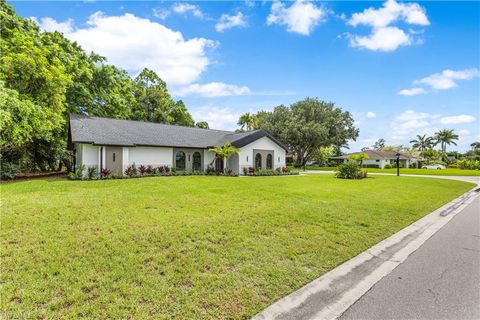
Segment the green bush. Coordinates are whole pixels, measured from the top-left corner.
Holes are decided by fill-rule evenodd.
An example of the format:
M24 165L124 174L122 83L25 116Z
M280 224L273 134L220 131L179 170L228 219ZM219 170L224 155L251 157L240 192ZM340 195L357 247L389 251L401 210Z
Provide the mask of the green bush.
M85 168L86 167L82 164L73 172L69 173L67 177L71 180L82 180L83 178L83 172Z
M395 167L390 164L386 164L384 167L384 169L393 169L391 168Z
M480 170L480 161L478 160L471 160L463 159L457 161L457 164L460 169L479 170Z
M3 180L12 179L16 176L19 171L17 165L16 165L12 163L1 161L0 166L0 180Z
M96 178L97 178L97 168L93 166L92 167L88 167L87 170L87 176L88 180L92 180Z
M345 179L361 179L366 177L367 173L364 171L362 171L358 164L357 164L353 162L348 162L342 164L337 167L336 177L338 178Z

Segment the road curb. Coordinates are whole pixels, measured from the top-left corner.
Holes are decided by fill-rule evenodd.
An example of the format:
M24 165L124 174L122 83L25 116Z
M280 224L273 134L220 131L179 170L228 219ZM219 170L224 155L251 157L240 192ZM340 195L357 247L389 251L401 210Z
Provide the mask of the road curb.
M472 189L396 233L309 283L298 290L279 300L253 317L253 320L278 319L336 319L371 288L376 283L391 272L402 263L425 242L475 199L480 194L478 185Z

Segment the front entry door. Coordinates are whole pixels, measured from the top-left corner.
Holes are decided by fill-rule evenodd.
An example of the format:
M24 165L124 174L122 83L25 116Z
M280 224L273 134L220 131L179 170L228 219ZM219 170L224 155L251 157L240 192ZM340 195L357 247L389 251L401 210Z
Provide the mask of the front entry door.
M218 172L223 172L223 162L224 162L222 158L217 157L215 161L215 171Z
M111 147L107 146L106 149L105 159L106 164L106 168L112 172L112 173L118 171L122 172L122 148L120 147Z

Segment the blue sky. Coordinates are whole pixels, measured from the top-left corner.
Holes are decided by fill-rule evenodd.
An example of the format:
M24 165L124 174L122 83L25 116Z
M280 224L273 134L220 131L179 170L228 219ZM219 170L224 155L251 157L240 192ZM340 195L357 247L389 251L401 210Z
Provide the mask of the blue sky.
M129 71L134 76L143 66L153 69L166 81L175 99L183 99L196 121L207 120L212 128L235 129L239 114L265 109L270 110L280 104L288 104L309 96L335 102L339 107L352 113L360 130L360 138L349 144L353 150L372 145L379 138L385 138L388 144L406 144L417 134L433 134L437 129L452 128L461 135L458 150L467 150L472 142L479 139L480 81L480 2L396 2L391 0L386 2L347 2L343 1L313 2L302 1L286 2L257 1L173 2L109 2L105 1L73 2L11 2L19 15L35 19L44 31L60 30L67 37L78 42L86 49L102 54L112 63Z

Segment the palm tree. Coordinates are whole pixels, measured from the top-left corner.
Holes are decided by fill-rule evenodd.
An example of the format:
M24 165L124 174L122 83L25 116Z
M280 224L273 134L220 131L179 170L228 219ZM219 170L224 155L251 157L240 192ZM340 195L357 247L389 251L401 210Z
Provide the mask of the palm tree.
M441 150L445 155L447 145L453 144L454 145L458 145L453 141L459 139L459 135L455 134L453 129L444 129L435 133L435 137L436 143L441 145Z
M422 152L432 147L434 143L433 142L433 138L431 137L427 137L426 135L420 136L422 135L416 135L416 139L410 141L410 143L414 143L412 147Z
M421 154L421 156L427 160L427 163L429 163L435 160L440 160L441 157L438 151L433 149L434 148L427 148L429 149L425 149Z
M237 154L240 150L240 149L234 146L229 142L227 142L222 146L209 149L209 152L214 152L216 155L212 163L218 158L219 158L223 159L224 163L224 167L226 170L227 166L227 160L231 157Z
M247 112L240 116L240 117L237 123L241 128L242 132L246 127L247 132L248 131L254 130L258 128L258 118L255 114L251 114Z

